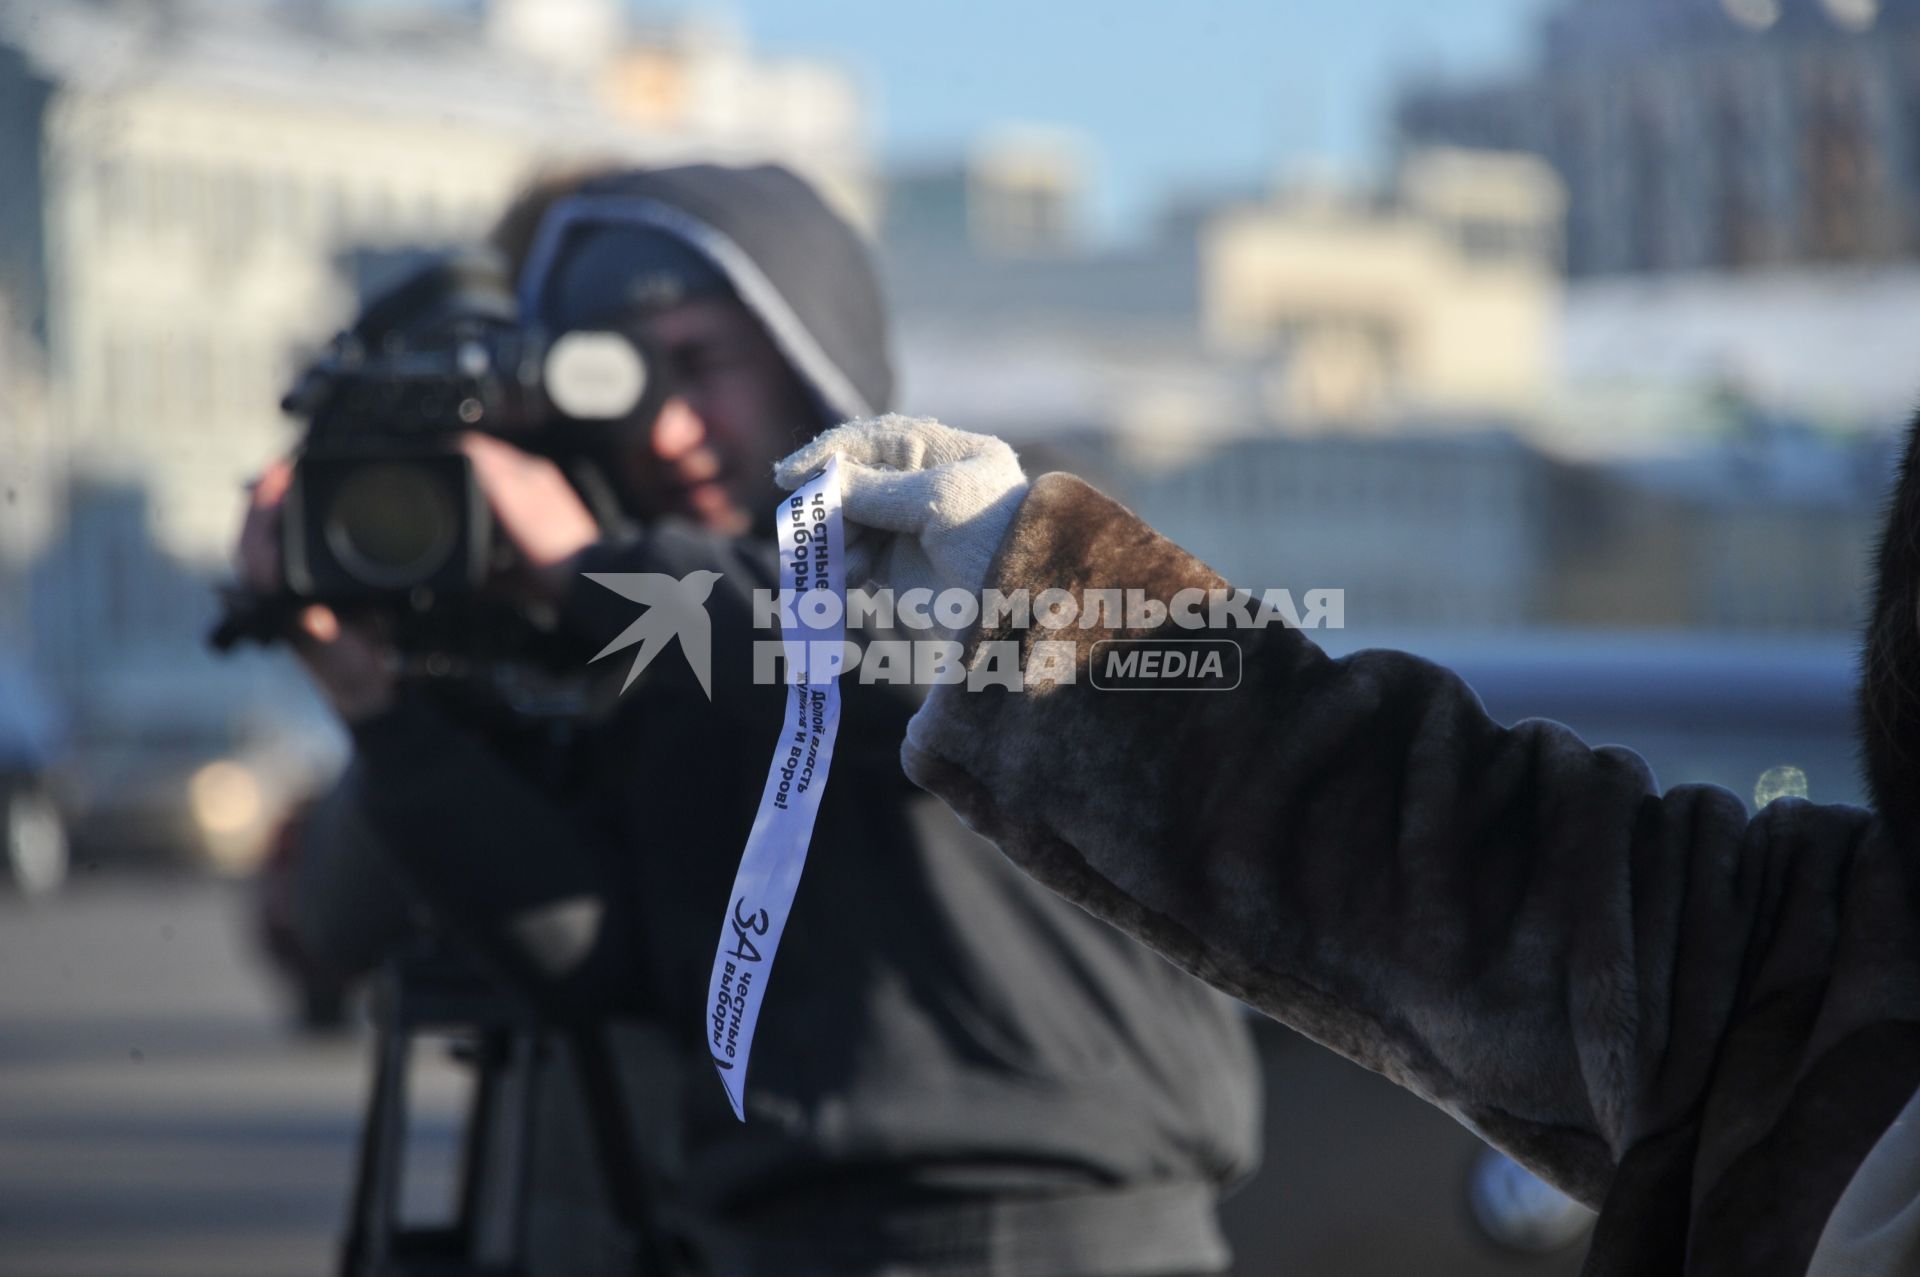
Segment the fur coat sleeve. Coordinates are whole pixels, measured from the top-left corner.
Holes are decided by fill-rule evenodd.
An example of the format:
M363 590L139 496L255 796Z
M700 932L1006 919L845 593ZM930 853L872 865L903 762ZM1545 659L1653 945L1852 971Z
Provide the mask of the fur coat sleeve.
M1865 810L1779 801L1752 819L1736 796L1707 786L1659 791L1644 762L1625 749L1594 749L1551 721L1496 725L1457 676L1410 655L1376 650L1333 661L1296 629L1226 630L1244 649L1244 677L1233 691L1116 693L1092 687L1086 668L1095 640L1149 634L1105 628L1084 609L1074 628L976 633L972 660L986 641L1072 641L1078 677L1016 691L941 685L910 727L906 769L1036 878L1220 988L1426 1097L1578 1199L1602 1208L1589 1273L1798 1274L1851 1171L1920 1082L1920 883L1879 819ZM1214 573L1080 480L1055 474L1037 480L999 551L989 584L1005 591L1140 589L1164 601L1182 588L1223 586Z

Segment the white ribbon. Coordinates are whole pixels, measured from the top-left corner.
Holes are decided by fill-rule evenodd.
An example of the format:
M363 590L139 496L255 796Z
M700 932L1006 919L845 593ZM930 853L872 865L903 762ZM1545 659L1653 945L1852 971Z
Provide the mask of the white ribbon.
M844 540L837 456L782 503L777 511L781 590L791 593L793 624L783 625L783 642L789 671L786 728L775 751L757 814L739 864L710 979L707 1030L710 1052L736 1117L744 1121L744 1094L750 1052L771 969L805 863L820 801L827 782L840 718L839 672L845 634Z

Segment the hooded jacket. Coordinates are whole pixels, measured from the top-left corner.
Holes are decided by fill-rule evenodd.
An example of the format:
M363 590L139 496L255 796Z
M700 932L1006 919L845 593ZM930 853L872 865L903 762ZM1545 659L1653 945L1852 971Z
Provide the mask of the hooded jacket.
M1101 692L1086 677L1095 641L1195 633L1101 628L984 632L975 639L1075 641L1077 678L1016 692L937 687L908 732L906 770L1035 877L1208 981L1426 1098L1600 1213L1585 1270L1594 1277L1888 1274L1920 1271L1920 1139L1899 1116L1920 1086L1920 859L1914 857L1920 747L1920 458L1911 436L1879 558L1878 591L1864 657L1862 744L1875 810L1778 800L1752 816L1732 793L1694 785L1660 792L1643 761L1623 748L1591 748L1551 721L1497 725L1457 676L1407 654L1375 650L1332 661L1296 630L1223 631L1244 647L1244 681L1225 692ZM1077 479L1055 474L1036 480L999 549L987 585L1007 591L1142 589L1165 602L1182 588L1224 586L1213 572Z
M711 701L677 651L663 652L606 720L553 736L478 732L416 690L357 731L351 785L360 814L434 908L559 1019L579 1023L613 1016L647 1020L678 1047L672 1087L632 1097L636 1106L671 1115L673 1131L651 1166L666 1193L666 1224L713 1272L745 1274L1149 1274L1219 1270L1228 1260L1213 1211L1220 1192L1253 1166L1259 1101L1255 1061L1239 1008L1179 970L1029 882L901 774L897 743L917 702L904 688L848 685L838 748L803 881L761 1017L742 1124L731 1115L705 1048L707 968L784 714L785 688L754 683L752 648L751 590L777 586L774 545L665 520L585 552L581 572L720 573L707 607L712 630ZM535 241L521 302L538 307L541 263L564 251L567 229L608 217L666 229L709 255L811 383L826 417L883 404L891 392L877 288L854 234L790 173L702 166L606 179L555 205ZM560 632L584 663L634 619L633 605L582 576L560 610Z
M884 411L894 391L884 305L870 257L854 229L829 209L811 186L785 168L772 165L744 168L704 164L662 169L627 171L596 178L557 202L540 222L520 273L519 298L522 315L539 318L547 313L549 284L561 255L582 231L600 227L635 227L662 232L684 243L715 266L819 400L821 426Z

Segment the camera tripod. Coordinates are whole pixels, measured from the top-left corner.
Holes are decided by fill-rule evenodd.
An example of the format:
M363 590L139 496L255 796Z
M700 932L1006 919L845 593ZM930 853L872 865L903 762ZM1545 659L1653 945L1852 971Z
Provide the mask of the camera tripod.
M597 1167L611 1211L635 1241L636 1275L660 1277L667 1272L648 1218L648 1195L605 1033L594 1028L562 1032L540 1021L531 1007L444 944L429 940L386 963L374 989L375 1059L339 1271L340 1277L529 1277L527 1245L528 1164L540 1111L539 1074L544 1068L571 1067L586 1102ZM418 1042L426 1035L448 1036L474 1077L460 1138L454 1218L445 1224L412 1225L401 1217L407 1171L410 1068Z

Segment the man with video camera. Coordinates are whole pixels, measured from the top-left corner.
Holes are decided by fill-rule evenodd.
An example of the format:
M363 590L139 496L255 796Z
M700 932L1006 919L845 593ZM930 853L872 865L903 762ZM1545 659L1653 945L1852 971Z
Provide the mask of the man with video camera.
M776 588L772 463L833 422L884 410L891 393L882 302L864 246L806 184L782 168L689 167L598 176L554 200L540 220L520 276L520 320L552 339L575 333L624 335L642 356L649 393L595 445L633 526L611 532L567 465L477 431L456 444L512 560L484 588L536 620L545 647L585 666L639 617L635 604L586 574L653 573L710 590L711 680L672 650L656 656L612 710L536 734L491 729L368 618L311 602L296 612L293 645L355 738L345 796L440 923L472 944L558 1024L647 1020L674 1041L681 1076L671 1095L635 1097L673 1106L674 1146L647 1168L663 1193L659 1220L695 1271L749 1275L900 1273L1110 1277L1221 1271L1229 1261L1214 1213L1220 1192L1252 1168L1259 1099L1254 1059L1238 1009L1146 951L1033 886L901 774L896 745L918 701L908 688L847 684L839 753L759 1031L743 1124L732 1117L705 1048L707 966L780 725L785 688L754 681L752 590ZM257 485L239 553L244 581L262 595L281 592L296 473L281 463Z

